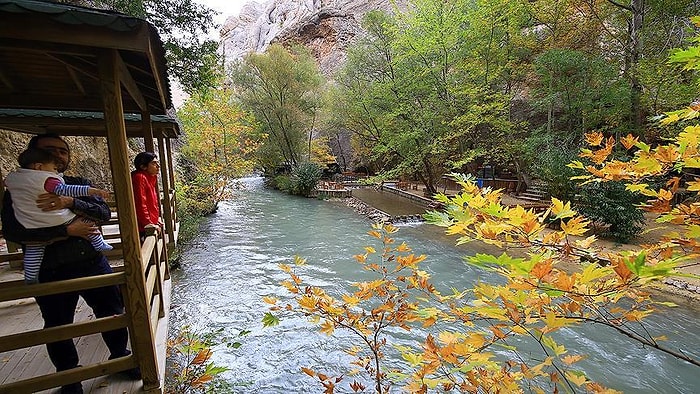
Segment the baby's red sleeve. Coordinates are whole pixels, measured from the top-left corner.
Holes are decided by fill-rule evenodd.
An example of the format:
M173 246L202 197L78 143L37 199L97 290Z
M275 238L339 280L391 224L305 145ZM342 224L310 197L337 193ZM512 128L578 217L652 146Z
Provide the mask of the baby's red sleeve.
M61 184L62 182L57 178L52 177L48 177L45 182L44 187L45 190L50 193L54 193L57 186Z

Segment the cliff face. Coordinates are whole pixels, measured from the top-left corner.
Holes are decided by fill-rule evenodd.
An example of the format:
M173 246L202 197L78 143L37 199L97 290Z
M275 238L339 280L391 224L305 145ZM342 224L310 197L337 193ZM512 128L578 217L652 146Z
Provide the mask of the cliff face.
M344 62L347 48L354 40L363 34L361 20L366 13L372 10L383 10L391 12L395 9L392 0L273 0L266 3L250 2L242 8L239 16L229 16L221 30L221 45L227 61L233 61L250 52L262 52L272 43L279 42L283 44L300 44L308 48L316 59L322 72L326 77L330 77ZM400 0L395 3L400 7L404 7L408 0Z

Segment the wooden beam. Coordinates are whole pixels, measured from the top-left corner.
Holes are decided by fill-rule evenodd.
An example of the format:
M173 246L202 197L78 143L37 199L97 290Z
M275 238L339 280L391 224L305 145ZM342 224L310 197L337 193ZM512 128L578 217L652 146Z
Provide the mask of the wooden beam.
M66 65L66 69L77 89L81 94L85 96L86 95L86 91L83 85L78 76L73 68L73 67Z
M154 142L152 123L150 117L150 113L147 109L141 114L142 122L141 122L145 147L145 151L155 153Z
M2 24L0 24L0 37L12 40L27 40L64 45L93 47L94 48L109 48L142 52L148 52L149 45L148 38L148 26L143 22L134 26L130 31L118 31L108 27L98 27L85 24L70 25L53 19L53 15L43 15L35 13L29 14L16 13L9 17L3 12Z
M30 286L26 286L22 280L13 281L0 283L0 302L25 298L63 293L120 284L126 282L123 273L112 273L109 274L85 277L56 282L41 283Z
M149 303L146 298L145 279L141 266L140 240L138 232L128 158L128 152L119 77L118 62L118 50L107 50L100 56L98 61L104 112L107 129L107 136L112 173L124 254L124 267L127 278L126 287L127 314L131 317L130 328L132 350L139 361L145 390L161 391L155 344L154 331L150 323Z
M167 81L161 81L161 75L166 75L165 72L161 73L161 71L165 71L159 69L158 64L154 61L157 56L154 52L152 40L151 36L148 36L148 51L149 55L148 58L151 68L154 81L155 80L158 91L159 96L161 105L158 106L163 108L168 109L166 103L170 100L167 96L167 91L163 83L167 83Z
M70 56L66 55L54 54L47 53L46 55L51 58L62 63L74 71L78 71L95 81L99 80L97 73L97 65L86 60L80 57Z
M99 103L99 98L96 96L82 96L75 93L71 96L63 95L56 95L52 96L45 94L0 94L0 105L5 108L24 109L59 109L68 111L72 110L77 111L101 111L102 109ZM127 112L134 112L139 110L137 107L135 108L129 108Z
M14 51L20 52L39 53L44 54L48 53L69 55L74 56L92 56L96 58L97 54L95 47L90 47L68 44L60 44L36 41L30 41L22 39L10 39L0 36L0 48L3 52Z
M133 78L127 66L119 54L117 54L117 66L119 73L119 78L122 84L126 89L132 98L139 106L142 112L148 112L148 108L147 103L137 83ZM150 124L150 114L147 118Z
M0 63L0 82L11 92L15 91L16 89L13 84L3 71L1 67L2 66Z
M129 369L136 366L136 362L134 356L129 356L106 361L90 366L83 366L51 374L44 375L11 383L2 385L2 393L31 393L38 392L70 383L77 382L100 376L106 375Z
M27 331L2 337L2 341L0 341L0 353L18 349L41 345L67 339L75 338L92 334L110 331L127 326L128 318L124 314L120 315L111 316L60 326L42 329Z

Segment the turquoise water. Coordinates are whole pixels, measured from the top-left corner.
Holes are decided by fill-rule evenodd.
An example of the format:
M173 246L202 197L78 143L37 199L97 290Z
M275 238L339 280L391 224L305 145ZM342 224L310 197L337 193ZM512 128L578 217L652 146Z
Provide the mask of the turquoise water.
M331 337L321 334L302 317L283 319L278 327L263 328L261 320L268 307L261 299L266 295L288 300L288 292L278 284L288 276L277 267L278 263L291 263L296 254L308 259L308 266L299 274L309 283L322 287L330 293L339 294L355 281L368 278L351 256L363 252L363 247L372 241L366 234L372 223L341 203L293 197L263 188L261 177L242 179L243 187L232 201L222 203L218 212L207 220L197 244L182 256L182 268L174 271L173 300L171 332L186 324L202 332L221 330L221 337L238 340L243 344L238 350L221 345L215 348L214 362L232 369L224 375L235 393L318 393L324 391L317 381L300 372L300 367L310 367L331 375L346 374L349 358L343 351L350 335L339 330ZM559 334L572 352L588 354L589 358L580 364L591 378L613 388L631 393L696 393L700 391L700 369L627 339L602 326L589 326L572 330L564 330ZM498 281L499 277L466 265L461 261L466 252L453 246L453 240L442 237L437 227L421 224L402 226L396 237L400 241L406 241L416 253L429 255L423 268L432 274L434 282L439 289L468 288L478 281ZM686 351L700 358L700 311L691 307L666 310L649 320L648 328L655 335L666 334L670 339L664 344ZM390 333L392 343L411 344L425 332L414 330L410 334L400 331ZM235 338L242 329L251 331L245 337Z

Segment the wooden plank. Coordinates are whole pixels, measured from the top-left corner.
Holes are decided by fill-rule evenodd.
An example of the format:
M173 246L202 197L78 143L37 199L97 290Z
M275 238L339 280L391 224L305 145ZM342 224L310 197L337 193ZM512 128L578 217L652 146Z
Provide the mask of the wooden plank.
M69 30L67 24L52 20L52 15L47 15L39 21L39 15L34 14L13 14L13 18L5 18L0 26L0 37L8 41L15 40L23 41L22 47L31 48L33 44L25 41L37 41L37 45L43 43L47 46L52 43L58 46L65 46L70 50L79 51L78 47L86 46L79 52L84 53L90 49L101 48L115 48L135 51L143 53L148 51L147 45L151 43L147 41L147 28L144 23L138 30L131 31L117 32L107 27L99 29L89 25L71 25ZM33 26L29 30L27 26Z
M109 50L99 56L99 68L109 151L116 201L119 214L124 256L124 267L127 278L125 299L127 312L131 316L130 327L132 350L139 359L145 390L159 390L160 386L153 334L150 324L143 272L141 265L140 241L135 211L126 138L126 130L123 118L123 109L116 63L118 54L116 50Z
M23 260L23 253L21 252L14 252L12 253L0 253L0 262L20 261Z
M157 58L157 54L155 53L154 48L158 48L160 45L154 43L152 35L145 35L148 48L146 52L149 54L148 59L150 66L156 85L160 100L161 106L167 110L166 105L169 101L169 95L167 87L164 83L167 79L163 80L159 76L164 76L167 78L166 70L159 69L159 64L154 60Z
M109 274L99 275L54 282L27 285L21 280L0 283L0 302L31 297L63 293L80 290L95 288L124 283L126 278L123 273L111 273Z
M119 315L100 318L94 320L49 328L22 332L20 333L0 337L0 352L4 352L43 344L112 330L119 328L126 327L128 320L126 315Z
M39 376L7 384L0 386L0 394L4 394L28 392L34 392L60 386L70 383L85 380L94 377L108 374L129 369L136 366L136 361L133 356L121 358L107 361L93 365L80 367L64 371Z

